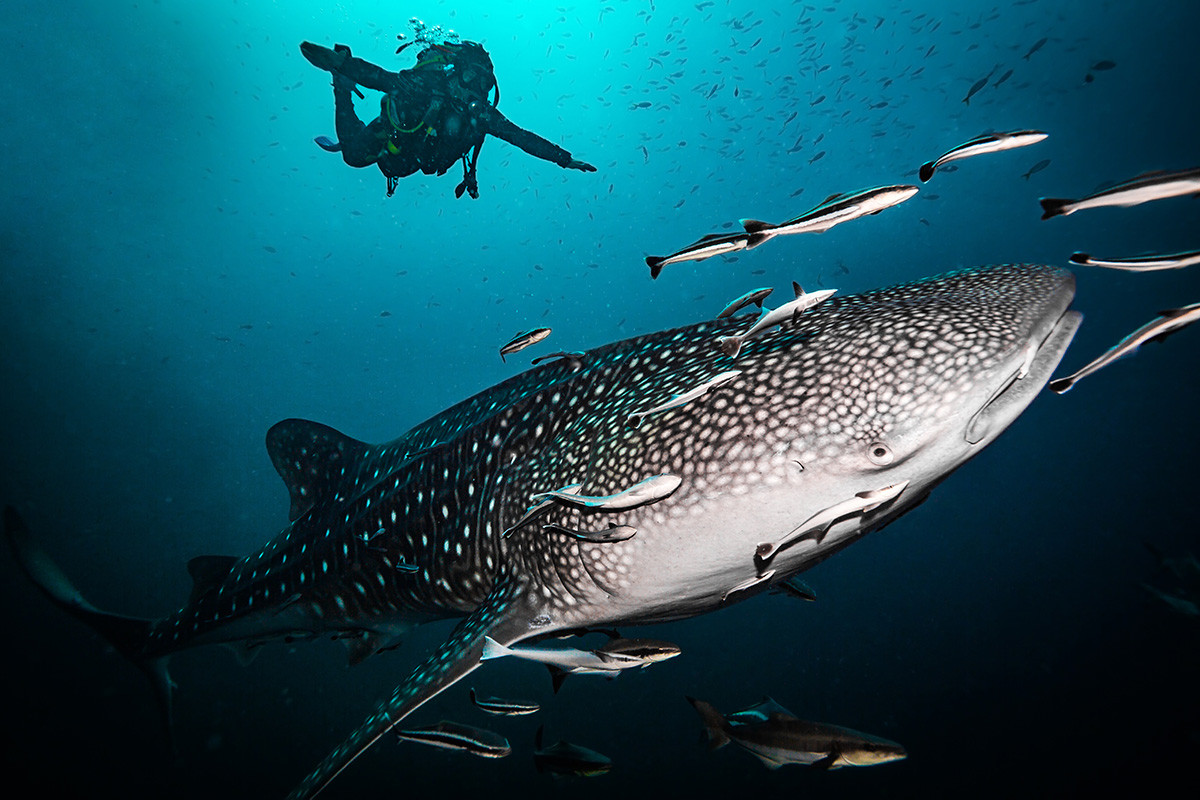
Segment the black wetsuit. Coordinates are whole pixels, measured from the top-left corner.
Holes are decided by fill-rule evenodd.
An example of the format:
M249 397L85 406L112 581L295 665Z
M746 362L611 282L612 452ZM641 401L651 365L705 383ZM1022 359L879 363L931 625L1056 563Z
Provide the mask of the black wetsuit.
M437 67L390 72L359 58L348 56L336 72L334 93L337 135L343 158L349 166L360 167L376 164L388 178L404 177L420 170L427 174L443 174L490 134L517 146L525 152L563 167L573 164L570 153L547 140L512 123L483 97L471 93L460 85L456 76ZM390 96L403 119L399 128L384 114L365 125L354 112L351 82Z

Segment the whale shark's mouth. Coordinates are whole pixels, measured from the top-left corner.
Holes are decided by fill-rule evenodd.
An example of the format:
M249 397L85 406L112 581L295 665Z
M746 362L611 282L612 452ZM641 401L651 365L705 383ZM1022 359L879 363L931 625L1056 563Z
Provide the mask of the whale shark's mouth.
M968 423L965 434L966 441L973 445L995 437L1024 410L1048 381L1072 340L1083 318L1080 312L1067 309L1056 318L1048 317L1052 324L1039 326L1021 352L1021 360Z

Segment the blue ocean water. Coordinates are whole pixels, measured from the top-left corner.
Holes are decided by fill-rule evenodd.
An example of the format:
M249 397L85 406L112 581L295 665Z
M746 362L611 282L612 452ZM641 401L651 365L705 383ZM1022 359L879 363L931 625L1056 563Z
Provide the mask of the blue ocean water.
M0 203L0 499L17 507L92 603L133 616L161 616L187 598L189 557L256 550L286 522L287 496L261 445L265 430L284 417L317 419L364 441L383 441L522 368L523 356L579 348L711 317L730 299L755 286L833 287L845 294L971 265L1031 260L1062 265L1075 249L1113 257L1200 247L1200 204L1188 197L1041 221L1038 196L1077 197L1148 170L1199 167L1195 2L844 2L378 3L152 2L48 4L9 0L0 20L0 103L7 110ZM573 677L557 696L538 666L501 661L473 675L420 714L488 725L468 704L465 688L542 700L539 716L493 722L516 752L496 762L383 741L332 784L330 798L384 792L414 796L667 794L844 797L1072 796L1120 786L1153 796L1200 756L1200 629L1141 586L1169 582L1146 543L1169 555L1200 553L1195 512L1199 334L1188 330L1086 380L1067 396L1041 396L1010 430L906 517L804 575L820 596L813 605L772 594L690 621L629 632L677 641L684 656L614 681ZM246 667L217 647L176 656L178 758L163 747L152 695L141 674L92 633L47 604L6 556L0 566L7 635L4 744L20 779L85 796L280 797L363 718L450 630L447 622L422 628L401 648L349 669L333 641L269 645ZM350 44L356 55L395 70L413 61L393 52L412 15L487 46L507 117L599 167L597 173L566 172L492 139L479 157L479 200L453 197L458 175L406 177L390 199L377 169L353 170L311 142L334 131L330 82L299 55L299 41ZM734 258L672 265L651 282L642 257L668 252L741 217L785 219L840 191L915 180L917 166L982 131L1024 128L1051 134L1030 148L960 162L903 205L816 236L790 236ZM794 767L770 771L734 748L708 753L685 692L732 711L770 695L800 715L897 739L910 754L899 764L826 773ZM1075 369L1161 310L1200 300L1200 269L1139 275L1080 268L1077 306L1087 317L1063 365ZM535 774L529 755L537 725L614 758L610 775L569 782ZM550 341L503 364L495 352L517 329L552 325Z

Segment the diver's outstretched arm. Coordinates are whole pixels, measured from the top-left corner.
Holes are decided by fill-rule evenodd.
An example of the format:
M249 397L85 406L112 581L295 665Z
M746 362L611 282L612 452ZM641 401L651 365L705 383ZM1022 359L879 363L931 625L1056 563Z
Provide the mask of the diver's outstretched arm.
M568 151L537 135L514 124L492 106L485 106L482 116L487 132L516 146L532 156L555 163L561 167L575 169L588 172L594 172L596 168L585 162L574 160Z

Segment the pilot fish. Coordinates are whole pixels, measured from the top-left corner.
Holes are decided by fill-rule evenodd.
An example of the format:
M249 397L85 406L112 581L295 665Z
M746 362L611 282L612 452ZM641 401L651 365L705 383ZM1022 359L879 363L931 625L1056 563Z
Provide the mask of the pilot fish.
M451 634L293 790L292 798L313 797L370 746L430 700L479 668L486 639L509 647L580 630L666 622L703 614L766 591L909 511L955 470L997 438L1038 394L1068 346L1082 317L1070 308L1075 284L1071 273L1047 265L1008 265L962 270L892 287L832 298L746 341L735 367L743 374L712 398L626 425L648 398L681 394L735 365L714 343L745 327L737 318L709 320L595 347L577 365L559 359L530 369L451 407L385 444L368 444L316 422L288 418L267 431L267 452L290 493L289 520L278 534L246 556L211 556L191 564L194 589L186 603L160 620L137 619L103 611L86 601L11 505L4 510L4 528L22 569L54 604L90 626L151 677L165 701L171 696L168 659L181 650L209 643L254 643L286 637L337 636L355 663L398 642L410 625L436 619L459 619ZM612 524L636 528L637 535L619 542L592 542L526 525L502 537L546 488L580 484L580 496L600 498L620 493L650 475L677 475L679 486L636 507L607 508L556 500L543 510L544 523L594 531ZM832 521L821 536L778 552L763 575L754 556L759 543L778 541L814 515L862 492L905 483L907 488L891 502Z

